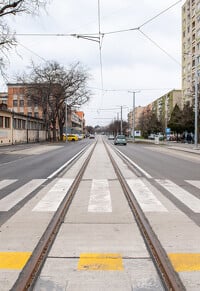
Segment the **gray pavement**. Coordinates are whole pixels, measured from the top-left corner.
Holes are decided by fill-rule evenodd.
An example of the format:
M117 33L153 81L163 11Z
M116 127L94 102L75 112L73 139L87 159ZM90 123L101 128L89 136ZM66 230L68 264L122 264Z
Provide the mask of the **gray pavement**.
M137 225L134 219L121 187L101 139L99 139L93 155L91 159L75 196L54 243L34 290L37 291L43 290L102 291L112 291L118 290L122 291L141 290L163 291L161 283ZM126 166L126 172L128 176L135 176L124 163L123 170ZM120 157L114 157L121 163ZM66 173L63 178L68 178L68 173Z
M188 152L196 154L200 154L200 146L199 143L197 147L196 148L194 144L181 143L171 142L166 142L165 145L170 149L182 151Z

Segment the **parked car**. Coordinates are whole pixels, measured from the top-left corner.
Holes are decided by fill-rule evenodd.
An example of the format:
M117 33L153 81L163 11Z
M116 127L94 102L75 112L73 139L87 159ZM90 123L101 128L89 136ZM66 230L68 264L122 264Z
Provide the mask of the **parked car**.
M125 135L117 135L114 141L114 144L117 145L126 145L127 143L127 141Z
M150 134L148 137L148 139L153 140L155 139L155 134Z
M68 134L67 136L67 140L70 141L78 141L78 136L75 134Z
M82 134L77 134L79 140L80 140L84 139L84 135Z

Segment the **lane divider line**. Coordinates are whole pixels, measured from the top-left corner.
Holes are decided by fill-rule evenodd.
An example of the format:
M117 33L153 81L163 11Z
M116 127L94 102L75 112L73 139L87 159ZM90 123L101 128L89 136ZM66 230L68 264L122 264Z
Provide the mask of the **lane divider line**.
M86 146L79 152L69 160L63 165L55 171L50 175L47 177L47 179L51 179L52 178L58 174L60 172L66 167L83 152L84 152L84 151L88 146L88 145Z
M152 176L144 170L138 165L129 158L124 154L122 152L115 148L116 151L121 155L131 164L142 173L147 177L147 178L152 179Z

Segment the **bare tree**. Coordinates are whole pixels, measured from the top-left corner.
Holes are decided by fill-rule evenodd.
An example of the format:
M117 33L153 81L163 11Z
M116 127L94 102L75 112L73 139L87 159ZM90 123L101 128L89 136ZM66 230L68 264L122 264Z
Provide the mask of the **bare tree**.
M3 76L4 74L4 70L9 59L8 53L9 51L12 47L17 45L16 37L15 36L15 32L11 30L6 21L8 16L11 15L15 15L23 13L32 14L36 14L38 13L40 8L45 8L46 4L51 1L45 0L11 0L3 0L1 1L0 2L0 72Z
M65 100L69 107L76 105L81 105L85 103L89 100L90 96L90 91L86 89L86 85L88 80L88 75L86 71L78 64L72 66L67 70L55 62L49 62L43 66L39 66L32 64L32 70L30 74L23 77L23 82L25 83L26 91L27 96L30 98L42 108L44 120L48 129L52 126L53 132L53 140L56 141L56 123L58 120L60 129L61 136L63 132L63 126L65 123Z

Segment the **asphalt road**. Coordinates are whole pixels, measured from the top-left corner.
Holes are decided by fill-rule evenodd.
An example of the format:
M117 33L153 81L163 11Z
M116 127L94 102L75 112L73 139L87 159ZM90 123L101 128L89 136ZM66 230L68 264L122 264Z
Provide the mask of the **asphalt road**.
M155 145L132 143L128 143L127 146L114 146L131 159L135 164L148 173L151 177L148 181L157 188L178 207L194 220L200 226L200 215L189 208L186 203L182 203L181 199L177 199L175 195L171 195L170 190L162 186L166 181L174 184L170 186L174 192L179 192L183 189L197 198L200 199L200 193L199 188L194 186L191 182L200 183L200 155L196 155L191 153L172 150L165 146L161 145L159 146ZM34 179L46 180L37 188L37 192L50 181L46 178L68 161L76 154L87 145L94 141L87 139L74 143L70 142L66 143L44 144L39 145L35 144L5 147L0 148L0 181L7 179L15 179L15 182L1 189L0 194L0 199ZM25 201L12 210L13 214L17 209L29 200ZM34 192L26 199L30 199L35 194ZM142 176L143 174L137 171L138 175Z
M86 140L82 140L75 143L73 142L62 143L26 144L13 146L9 146L0 148L0 199L5 198L9 194L14 192L17 197L18 193L14 191L28 191L30 187L30 195L18 203L10 210L6 212L0 212L0 224L4 223L9 218L13 215L35 195L40 189L48 184L52 180L47 178L62 166L85 147L93 141L86 138ZM5 183L8 181L12 182L8 185L2 184L1 183ZM32 186L31 181L36 184L35 188ZM26 184L26 190L22 187Z
M189 204L193 197L200 199L200 155L187 152L170 149L165 145L153 145L137 143L128 143L127 146L114 146L127 156L135 163L136 167L138 166L148 174L152 177L151 178L145 177L145 178L171 201L182 211L188 216L200 227L200 214L189 207ZM143 173L137 170L138 175L143 176ZM183 200L182 196L187 197L187 199Z

